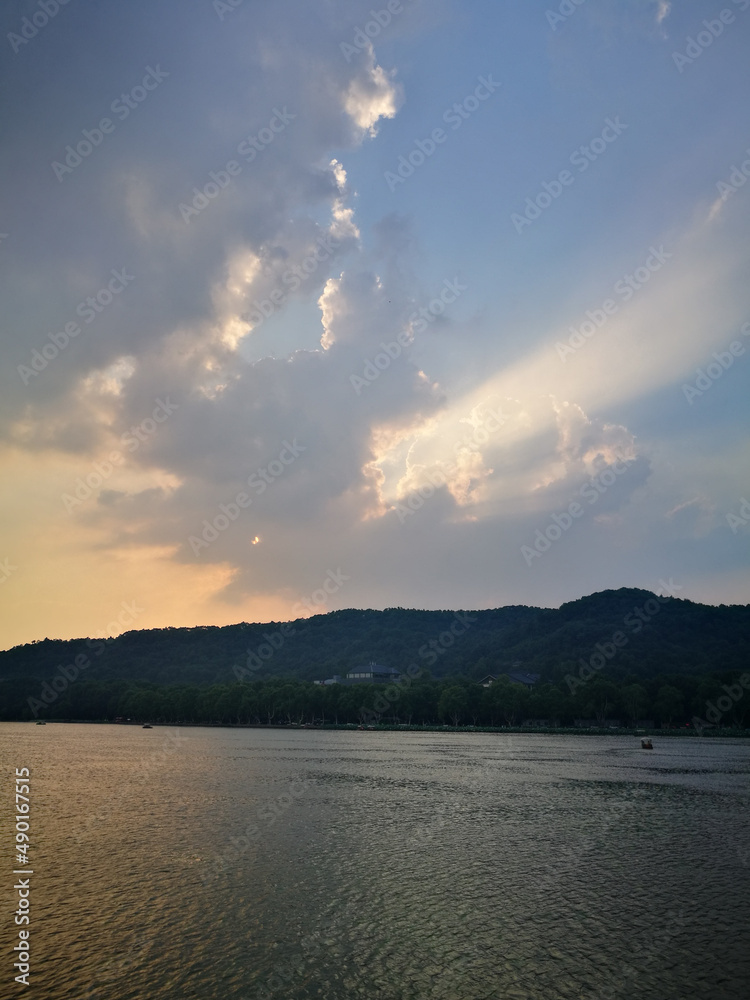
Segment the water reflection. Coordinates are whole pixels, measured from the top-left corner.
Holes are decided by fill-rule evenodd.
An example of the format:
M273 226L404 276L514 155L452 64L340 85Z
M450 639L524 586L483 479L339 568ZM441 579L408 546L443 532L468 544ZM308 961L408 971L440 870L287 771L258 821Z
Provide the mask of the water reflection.
M34 868L32 983L45 998L134 998L353 997L520 998L745 998L748 979L748 815L750 743L709 739L663 739L646 755L631 738L192 729L144 731L136 727L0 725L2 759L31 768Z

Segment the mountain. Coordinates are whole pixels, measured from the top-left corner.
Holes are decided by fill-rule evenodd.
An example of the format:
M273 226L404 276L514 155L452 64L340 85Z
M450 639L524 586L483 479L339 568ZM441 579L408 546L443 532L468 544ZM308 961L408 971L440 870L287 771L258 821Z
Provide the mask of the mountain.
M309 680L342 674L371 660L403 671L414 662L437 678L460 674L474 679L516 668L541 675L543 680L557 682L601 652L614 651L606 672L614 679L746 670L750 655L750 605L708 606L677 598L659 598L645 590L625 588L597 593L552 609L517 606L475 612L425 611L394 608L383 610L341 610L288 623L242 624L220 627L168 628L130 631L112 639L42 640L0 652L0 677L6 692L50 679L59 667L85 661L89 679L157 684L214 684L235 681L234 665L247 669L246 677L286 677Z

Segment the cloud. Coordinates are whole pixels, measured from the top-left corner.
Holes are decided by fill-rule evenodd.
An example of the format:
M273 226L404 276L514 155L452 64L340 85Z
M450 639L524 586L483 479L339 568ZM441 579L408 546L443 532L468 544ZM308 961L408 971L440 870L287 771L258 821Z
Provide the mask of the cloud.
M656 19L657 24L661 25L668 17L671 11L672 5L670 0L658 0Z
M201 94L189 132L213 153L184 156L183 134L160 145L147 160L140 156L140 144L125 145L120 157L93 162L86 182L95 202L100 199L113 248L91 259L90 247L70 245L61 279L53 284L43 262L36 261L36 277L16 265L29 294L42 292L49 303L48 329L54 332L76 317L77 303L100 288L110 267L128 267L136 277L117 302L96 316L69 345L25 386L16 373L0 403L0 432L10 436L22 410L28 446L32 424L40 428L40 443L73 446L64 434L51 435L46 414L86 407L95 394L87 383L126 356L135 359L128 396L139 396L140 367L174 351L192 359L193 374L203 390L211 392L212 373L229 364L229 355L256 326L248 317L254 303L282 291L286 301L311 296L339 257L356 247L358 239L342 164L329 156L330 148L353 149L374 135L379 118L396 113L398 85L371 57L348 67L344 60L322 55L331 46L322 21L313 33L307 20L263 24L263 17L253 27L251 46L261 52L265 76L248 75L248 92ZM11 369L29 363L50 339L37 324L19 327L3 351ZM284 284L282 276L306 263L312 252L321 256L320 240L333 241L330 251L311 280ZM208 200L201 193L233 156L242 173ZM262 149L241 144L250 136L262 135L276 108L288 122ZM47 193L41 185L40 214L53 206L77 200L77 188L67 187ZM241 78L248 52L231 48L223 55ZM201 198L209 203L186 224L177 207ZM168 82L176 90L187 81L174 69ZM16 308L21 323L30 313L25 302ZM253 161L247 164L237 148L247 150ZM319 216L327 208L330 216L325 223ZM327 5L318 3L321 17Z
M350 378L400 334L416 344L411 321L421 297L410 266L415 250L405 221L390 216L378 229L399 238L381 240L371 261L362 249L345 170L337 158L315 166L318 212L277 219L274 233L225 246L222 265L205 277L206 315L170 328L73 382L62 424L59 408L27 418L25 446L96 451L113 445L125 428L141 421L158 396L168 394L180 409L132 458L128 474L113 482L102 503L87 505L73 515L79 529L106 540L108 550L150 550L184 565L221 568L213 578L224 601L237 605L274 594L293 603L305 589L315 588L320 570L344 563L378 592L395 570L413 579L403 565L406 553L424 566L432 562L430 532L440 532L458 566L468 566L461 545L473 552L497 536L516 551L553 512L565 509L585 483L619 458L628 462L628 471L604 497L581 533L622 530L631 504L651 475L651 459L625 426L587 415L616 400L627 401L670 382L704 354L718 334L699 303L732 274L727 261L715 252L714 228L700 225L674 242L674 259L565 365L553 348L564 324L514 365L502 368L461 397L451 398L429 374L430 339L420 334L421 360L409 346L361 395L354 392ZM336 247L283 301L318 298L317 347L248 362L242 349L268 322L257 307L285 285L283 276L312 258L316 245L333 237ZM248 478L276 460L285 442L297 442L304 450L231 525L197 555L189 542L248 486ZM398 508L426 486L431 495L409 521L398 518ZM492 431L485 431L489 414L496 414Z
M738 190L729 213L712 204L712 173L700 198L682 188L674 214L661 213L659 173L637 165L638 120L626 176L610 158L598 165L519 243L477 226L462 236L465 218L488 219L527 192L526 161L544 178L600 116L594 107L544 150L536 144L534 59L519 56L515 86L529 103L515 120L498 104L498 121L518 131L503 163L483 182L484 164L502 152L479 121L461 131L460 143L490 142L488 154L465 159L458 140L416 178L399 215L371 180L427 127L380 51L433 17L431 5L412 5L382 38L347 62L338 48L369 15L370 3L317 0L285 6L247 1L224 19L183 17L172 4L168 25L139 0L119 14L117 50L104 44L101 24L82 19L93 74L69 97L42 85L67 67L68 52L48 35L50 63L21 114L6 115L7 143L18 156L9 169L3 229L10 231L0 272L8 334L1 342L0 440L15 489L34 500L9 506L29 554L26 573L72 574L70 615L113 564L130 586L140 561L154 570L148 596L158 604L158 578L172 591L184 576L191 615L215 621L282 613L339 566L351 579L335 599L343 606L403 603L540 603L606 585L620 585L664 557L719 530L721 504L735 499L737 474L713 469L710 491L668 453L686 410L679 386L747 320L744 254L749 200ZM141 65L146 48L170 73L164 84L61 184L49 168L50 160L94 124ZM629 469L531 578L519 552L529 536L619 456ZM580 58L580 32L591 22L637 46L654 33L653 7L644 1L633 15L627 5L584 5L573 23L546 41L564 64L600 73L600 60ZM672 257L563 362L556 350L612 292L623 271L636 269L662 240ZM411 64L415 87L444 44L474 80L474 46L434 34ZM125 455L96 494L69 513L59 499L115 451ZM471 289L421 328L416 318L445 282L469 272ZM197 553L190 543L244 492L254 500ZM178 408L131 452L123 442L167 396ZM120 294L106 292L114 270L134 275ZM697 529L690 497L707 496ZM623 233L619 205L635 206ZM38 364L26 386L16 368ZM674 550L662 545L665 524L674 534ZM87 298L103 305L84 322ZM638 407L654 407L651 423L640 419ZM670 4L660 3L656 22L665 23ZM178 610L171 596L159 624ZM606 79L606 99L622 96ZM100 589L115 596L115 580Z

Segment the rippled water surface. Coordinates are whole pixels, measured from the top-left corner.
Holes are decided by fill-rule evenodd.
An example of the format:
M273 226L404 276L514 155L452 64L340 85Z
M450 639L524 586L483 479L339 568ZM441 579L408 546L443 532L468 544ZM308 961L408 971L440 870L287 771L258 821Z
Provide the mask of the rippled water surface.
M0 754L9 795L14 767L32 768L32 996L50 998L239 1000L243 998L460 998L706 1000L750 998L750 742L706 739L656 738L654 752L641 751L635 738L154 728L107 726L2 724ZM5 946L0 996L21 996ZM12 908L11 876L5 874L1 897L6 915ZM3 937L14 929L3 916Z

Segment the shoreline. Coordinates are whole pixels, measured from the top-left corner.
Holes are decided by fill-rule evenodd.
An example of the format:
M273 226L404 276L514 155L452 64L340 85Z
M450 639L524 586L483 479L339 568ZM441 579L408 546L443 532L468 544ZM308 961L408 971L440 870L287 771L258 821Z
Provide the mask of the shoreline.
M691 727L664 729L635 729L619 727L596 727L586 728L564 727L493 727L422 725L367 725L326 723L318 725L286 723L273 724L252 724L173 722L157 722L151 721L147 724L154 729L169 728L246 729L270 730L274 731L365 732L492 734L588 736L679 737L702 738L710 737L721 738L750 739L750 729L732 729L725 727L716 727L705 733ZM35 725L42 721L46 725L60 724L105 725L133 728L142 728L146 723L138 721L118 722L112 720L47 719L43 720L3 720L7 722Z

